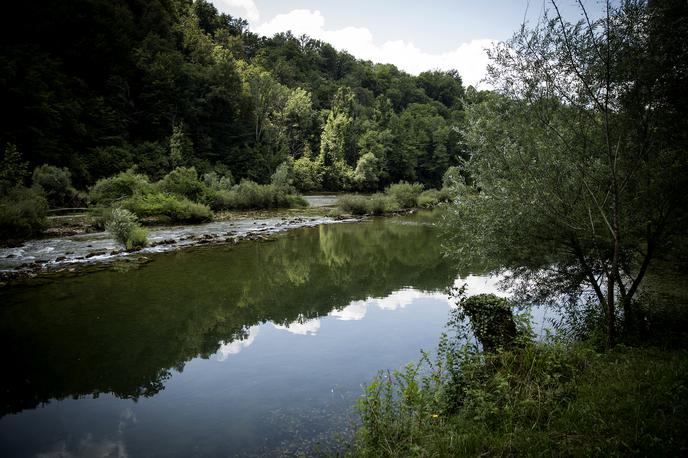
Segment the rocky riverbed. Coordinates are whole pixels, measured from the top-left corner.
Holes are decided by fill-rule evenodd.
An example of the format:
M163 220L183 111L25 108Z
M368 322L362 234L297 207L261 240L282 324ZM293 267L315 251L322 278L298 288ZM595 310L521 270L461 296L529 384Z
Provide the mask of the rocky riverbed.
M146 254L166 252L199 245L237 243L243 240L265 240L278 233L297 228L357 220L353 218L336 218L324 216L285 216L261 218L240 218L218 221L197 225L159 227L149 228L149 245L144 249L133 251L124 250L107 232L99 232L33 240L29 240L16 247L0 248L0 282L25 277L32 277L44 272L66 271L73 272L85 267L134 257L139 262L146 262Z

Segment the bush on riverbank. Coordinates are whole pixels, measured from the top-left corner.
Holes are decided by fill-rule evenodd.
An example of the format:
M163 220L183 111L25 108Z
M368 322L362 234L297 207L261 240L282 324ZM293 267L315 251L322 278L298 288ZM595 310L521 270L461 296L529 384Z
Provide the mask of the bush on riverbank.
M338 198L337 203L338 208L344 212L354 215L363 215L367 214L380 215L401 209L394 199L382 193L377 193L370 196L358 195L344 195Z
M385 191L385 193L396 201L401 208L406 209L414 208L418 206L418 198L423 191L423 185L416 183L412 183L402 182L390 185Z
M147 236L147 231L139 225L136 216L126 209L116 208L112 212L108 220L105 225L105 229L112 235L114 239L120 243L128 250L144 248L148 243Z
M46 228L47 224L46 216L48 208L48 203L42 192L33 188L32 189L21 186L15 186L0 198L0 240L5 241L22 239L38 235L41 232Z
M213 215L209 207L203 204L193 202L186 198L163 193L156 193L152 194L137 194L121 202L121 206L130 211L140 218L152 218L160 222L193 223L198 223L211 220Z
M227 191L217 191L212 198L211 207L215 210L238 210L261 209L269 209L299 207L304 207L308 206L307 202L300 196L287 193L285 188L274 184L262 185L256 183L248 180L242 180L240 184Z
M136 194L147 194L153 192L153 186L150 182L147 176L135 173L132 169L107 178L99 179L89 192L89 200L92 205L105 206L109 206L118 201L123 200Z
M452 192L447 188L443 188L439 190L433 189L425 190L418 196L417 203L418 206L424 208L431 208L436 206L442 203L446 203L452 201Z
M234 186L232 176L210 172L200 177L194 167L180 167L173 170L156 183L151 183L145 175L138 174L131 170L98 181L91 189L89 194L92 205L121 207L129 210L140 218L153 219L160 222L195 223L212 220L213 215L212 211L287 208L308 206L307 202L300 196L292 194L293 189L288 186L273 184L261 185L246 179ZM110 210L104 209L98 213L108 214ZM280 183L289 181L284 178Z
M32 175L32 180L33 186L39 189L44 195L51 207L57 207L72 206L75 204L81 204L83 199L72 185L71 178L71 174L67 168L60 168L46 164L35 168Z
M422 207L423 208L432 208L442 203L451 201L452 191L445 188L439 190L431 189L423 191L422 185L417 183L411 184L402 182L389 186L384 192L370 195L342 195L337 201L337 206L340 211L354 215L363 215L367 214L380 215L406 209Z

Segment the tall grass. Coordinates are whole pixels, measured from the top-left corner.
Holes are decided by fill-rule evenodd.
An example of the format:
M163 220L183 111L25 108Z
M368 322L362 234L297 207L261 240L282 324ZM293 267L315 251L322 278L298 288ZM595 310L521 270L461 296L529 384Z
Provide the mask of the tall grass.
M357 435L354 454L360 456L608 456L671 456L688 446L688 382L688 356L685 352L618 347L608 353L599 353L587 345L557 342L537 343L489 354L479 352L470 345L455 347L444 336L435 359L424 353L418 364L408 366L402 371L381 373L367 386L358 406L362 423Z

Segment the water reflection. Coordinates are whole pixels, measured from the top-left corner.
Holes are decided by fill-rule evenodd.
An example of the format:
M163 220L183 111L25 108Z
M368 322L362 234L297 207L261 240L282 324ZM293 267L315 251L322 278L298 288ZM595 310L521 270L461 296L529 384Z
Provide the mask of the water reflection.
M283 330L297 335L316 335L320 327L320 319L315 319L305 320L301 318L293 322L285 325L274 324L275 329Z
M322 318L331 312L341 320L362 319L372 306L386 310L402 308L424 291L443 292L457 274L440 254L440 242L428 224L399 224L403 221L387 219L358 224L322 226L286 234L273 242L197 249L158 256L153 263L129 272L105 271L43 283L0 289L0 343L10 350L0 388L0 415L32 408L51 400L111 393L120 398L133 399L159 394L173 373L185 370L185 363L196 357L226 360L257 342L258 324L272 321L277 329L303 335L318 334Z
M224 361L232 355L237 354L243 349L249 347L254 341L259 332L260 326L251 326L248 330L246 338L239 339L227 342L223 341L220 342L220 346L217 351L216 355L217 361Z

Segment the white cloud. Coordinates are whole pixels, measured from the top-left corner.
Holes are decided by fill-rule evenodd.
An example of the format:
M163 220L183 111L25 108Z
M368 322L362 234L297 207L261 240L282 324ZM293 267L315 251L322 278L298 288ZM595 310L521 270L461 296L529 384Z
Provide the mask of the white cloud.
M260 17L259 11L254 1L255 0L212 0L212 2L217 9L221 12L227 13L233 16L236 16L244 18L252 22L258 21Z
M446 294L440 293L430 293L412 289L403 289L394 292L385 297L377 298L370 297L365 300L351 302L349 305L340 310L336 310L330 313L330 316L336 317L340 320L351 321L356 321L364 318L367 312L369 306L376 306L382 310L392 310L402 309L411 304L418 299L424 299L431 298L441 300L448 300Z
M382 310L393 310L402 309L411 304L417 299L436 298L443 300L446 300L446 295L439 293L428 293L413 289L403 289L395 292L384 298L380 298L372 299L371 305L375 305Z
M336 310L330 313L330 316L336 317L340 320L349 321L356 321L360 320L364 318L367 312L367 305L368 305L366 301L355 301L340 310Z
M466 289L465 293L467 298L468 297L479 294L494 294L500 296L511 296L511 293L502 289L499 284L503 277L504 276L489 276L469 275L464 278L457 278L454 282L454 287L460 287L465 285ZM452 300L452 306L456 306L455 300Z
M243 349L249 347L254 341L259 331L259 326L253 326L249 328L248 335L245 339L237 340L226 343L222 341L219 348L216 353L217 360L221 362L224 361L232 355L237 354Z
M314 320L304 321L298 320L285 326L281 325L274 324L275 329L283 330L287 331L293 334L302 335L315 335L320 327L320 321L317 319L312 319Z
M369 28L348 26L337 30L326 30L325 19L319 10L296 9L284 14L280 14L268 21L254 27L253 30L260 35L269 36L290 30L297 36L304 34L329 43L339 50L345 50L358 58L380 63L390 63L412 74L434 69L446 70L457 69L466 85L478 85L479 81L485 76L488 59L484 49L491 47L496 41L491 39L480 39L460 44L453 49L442 53L428 53L418 48L411 42L403 40L388 41L380 45L375 42Z

